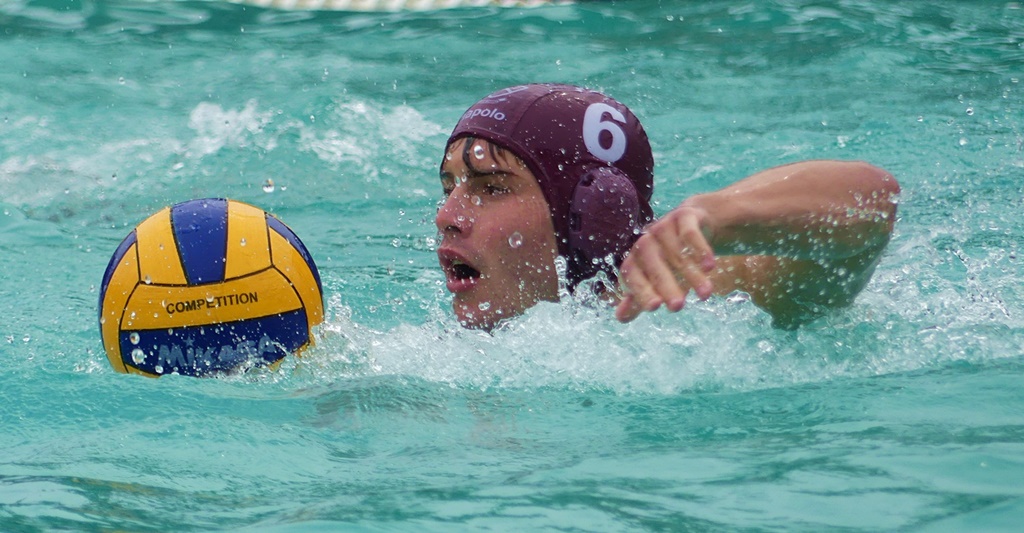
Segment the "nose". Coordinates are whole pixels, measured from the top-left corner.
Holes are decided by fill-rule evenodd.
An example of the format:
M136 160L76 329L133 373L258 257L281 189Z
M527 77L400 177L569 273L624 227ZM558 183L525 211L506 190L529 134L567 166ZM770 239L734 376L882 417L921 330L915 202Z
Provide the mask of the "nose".
M471 221L468 210L469 201L467 195L458 188L454 189L439 207L435 220L436 227L443 237L458 234L468 234L471 226Z

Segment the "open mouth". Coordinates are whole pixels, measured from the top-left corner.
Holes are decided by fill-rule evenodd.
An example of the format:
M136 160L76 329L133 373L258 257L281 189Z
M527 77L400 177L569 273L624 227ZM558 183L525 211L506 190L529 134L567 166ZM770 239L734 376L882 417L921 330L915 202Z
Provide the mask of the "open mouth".
M476 268L469 263L459 254L453 251L443 249L438 251L439 260L446 277L447 285L448 289L453 292L460 292L472 288L481 277L481 271Z
M467 264L460 261L454 261L449 267L448 271L451 277L457 280L462 280L475 279L480 277L480 272L476 269Z

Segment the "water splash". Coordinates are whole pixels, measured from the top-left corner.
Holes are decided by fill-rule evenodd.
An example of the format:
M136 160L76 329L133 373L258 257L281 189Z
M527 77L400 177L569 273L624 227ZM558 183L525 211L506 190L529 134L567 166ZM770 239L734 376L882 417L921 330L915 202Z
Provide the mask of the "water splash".
M227 110L216 104L205 102L198 104L192 111L189 118L189 127L196 131L196 136L189 145L187 155L197 158L217 152L226 146L246 146L264 141L274 143L272 139L262 137L261 134L272 119L273 113L269 111L260 111L256 100L249 100L243 108L238 110Z

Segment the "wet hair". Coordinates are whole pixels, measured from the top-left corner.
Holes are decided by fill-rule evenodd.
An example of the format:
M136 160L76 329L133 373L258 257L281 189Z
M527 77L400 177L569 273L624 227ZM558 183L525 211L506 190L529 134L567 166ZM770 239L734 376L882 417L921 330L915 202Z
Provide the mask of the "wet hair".
M517 163L526 165L521 159L512 151L494 143L487 142L486 146L489 154L494 160L507 163L509 158L514 158ZM461 156L464 164L467 168L475 170L474 160L479 159L471 155L472 147L477 140L487 140L485 139L478 139L471 136L461 138L466 140Z

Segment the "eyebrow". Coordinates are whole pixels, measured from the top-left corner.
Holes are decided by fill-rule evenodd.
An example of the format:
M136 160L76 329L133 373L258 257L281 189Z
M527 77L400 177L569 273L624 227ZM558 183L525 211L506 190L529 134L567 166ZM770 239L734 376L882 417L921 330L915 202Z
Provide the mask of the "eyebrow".
M474 178L479 178L498 175L509 175L512 173L508 170L489 170L491 171L478 170L470 167L468 172L467 179ZM443 179L455 179L455 175L448 171L442 170L439 175Z

